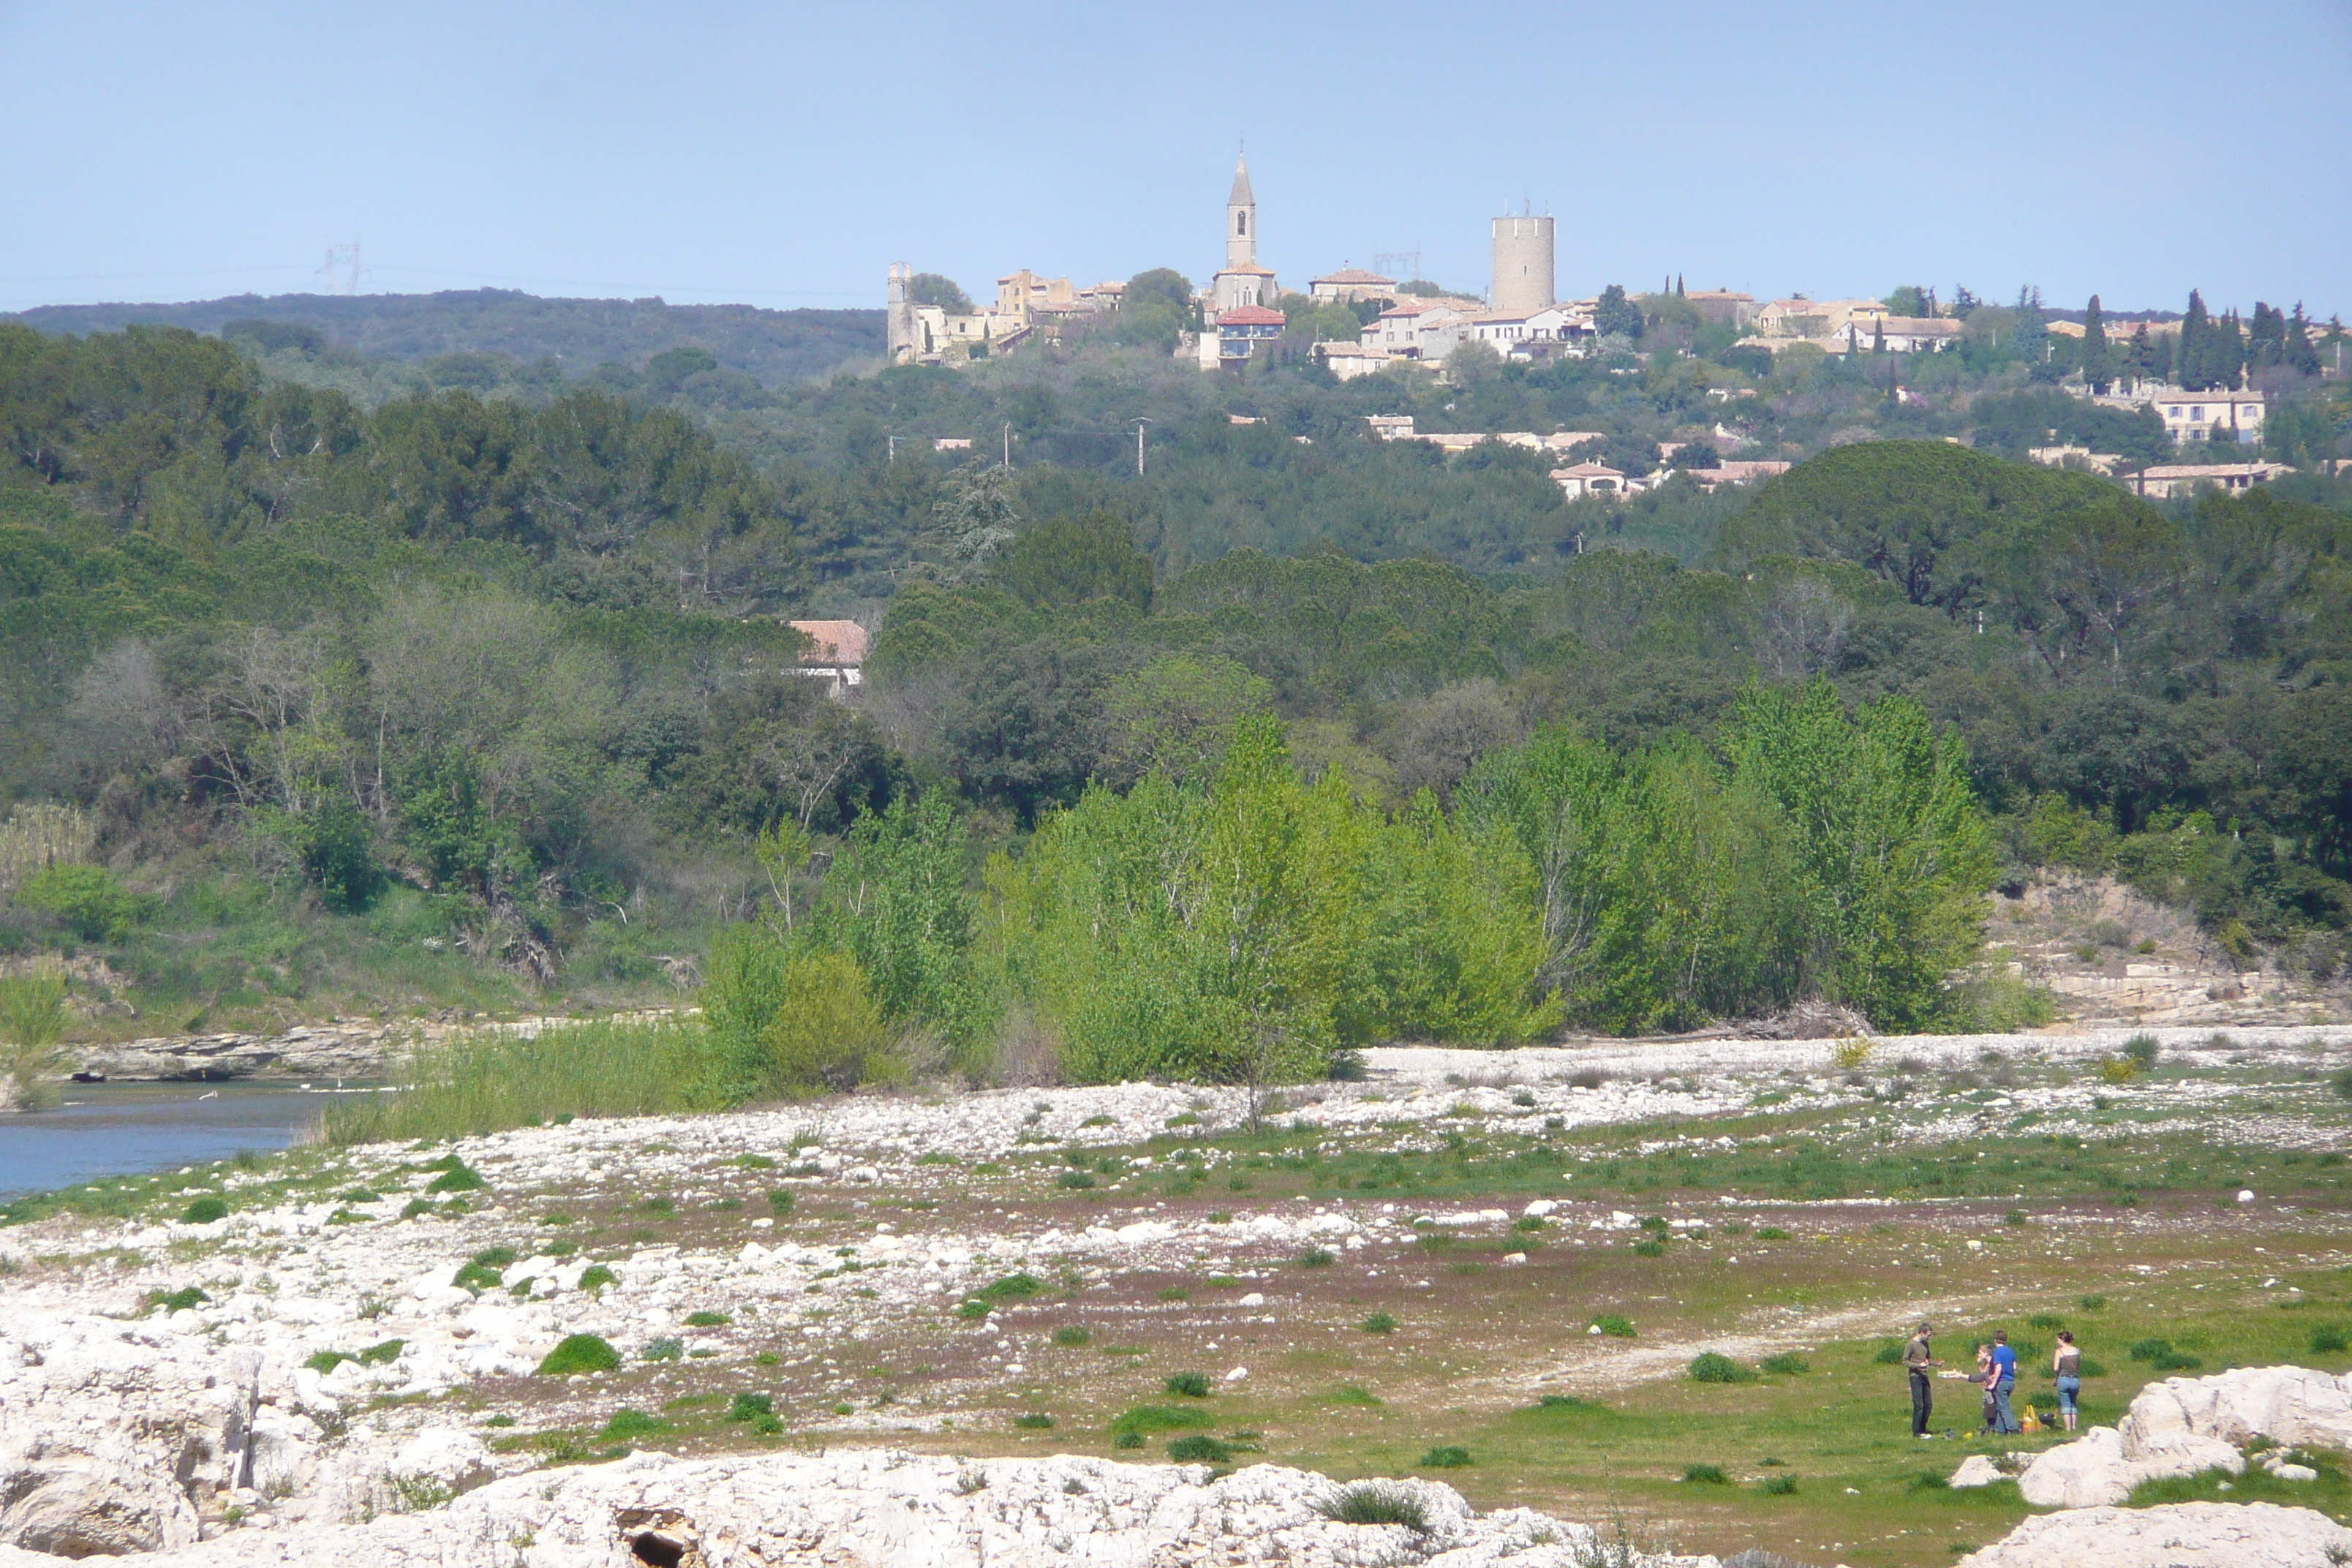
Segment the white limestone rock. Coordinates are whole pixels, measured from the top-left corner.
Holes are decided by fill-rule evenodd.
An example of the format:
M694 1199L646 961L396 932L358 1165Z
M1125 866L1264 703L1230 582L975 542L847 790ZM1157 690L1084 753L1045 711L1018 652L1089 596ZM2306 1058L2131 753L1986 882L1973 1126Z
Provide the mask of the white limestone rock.
M2201 1378L2172 1378L2143 1388L2116 1428L2091 1427L2081 1438L2046 1451L2021 1476L2021 1493L2033 1506L2079 1509L2120 1504L2144 1480L2192 1475L2212 1468L2242 1475L2246 1462L2238 1447L2261 1436L2283 1443L2352 1447L2352 1381L2296 1366L2239 1369Z
M2352 1552L2352 1531L2315 1510L2263 1504L2194 1502L2136 1510L2103 1506L2027 1519L2005 1538L1963 1559L1957 1568L2332 1568Z
M2006 1478L1990 1457L1982 1455L1971 1455L1963 1460L1949 1480L1948 1485L1955 1489L1979 1488L1993 1484Z
M54 1557L112 1556L182 1549L196 1542L200 1524L194 1507L167 1474L90 1458L77 1458L5 1476L5 1491L19 1496L0 1516L0 1542Z

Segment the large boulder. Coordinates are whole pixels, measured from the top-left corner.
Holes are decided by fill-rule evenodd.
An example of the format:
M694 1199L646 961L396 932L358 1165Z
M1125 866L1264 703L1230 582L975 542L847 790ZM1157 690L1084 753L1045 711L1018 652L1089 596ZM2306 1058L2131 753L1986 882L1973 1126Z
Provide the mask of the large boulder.
M2352 1380L2298 1366L2239 1369L2201 1378L2172 1378L2143 1388L2119 1426L2128 1450L2154 1454L2183 1437L2212 1438L2238 1446L2262 1436L2280 1444L2352 1448Z
M0 1541L31 1551L63 1557L114 1556L177 1549L194 1544L200 1534L197 1514L184 1494L165 1476L89 1459L61 1461L44 1469L17 1472L6 1478L5 1493L11 1500L0 1516Z
M2333 1568L2352 1552L2352 1532L2317 1511L2263 1504L2194 1502L2137 1510L2098 1507L2027 1519L2005 1538L1963 1559L1957 1568Z
M2091 1427L2081 1438L2043 1452L2019 1478L2024 1500L2040 1508L2085 1509L2123 1503L2135 1487L2147 1480L2194 1475L2212 1468L2241 1475L2246 1463L2238 1447L2260 1436L2286 1445L2352 1446L2352 1380L2306 1369L2285 1366L2241 1369L2200 1378L2172 1378L2143 1388L2116 1428Z

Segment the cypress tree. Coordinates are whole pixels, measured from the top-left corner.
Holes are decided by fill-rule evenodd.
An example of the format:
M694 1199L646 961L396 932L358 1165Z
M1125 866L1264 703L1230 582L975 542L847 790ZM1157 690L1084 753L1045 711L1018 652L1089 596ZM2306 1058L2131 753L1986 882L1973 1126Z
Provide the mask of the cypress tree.
M2233 308L2222 320L2221 327L2208 337L2213 354L2211 366L2216 384L2230 390L2236 390L2242 384L2242 373L2246 363L2246 352L2239 314Z
M2283 350L2283 363L2302 374L2315 375L2320 373L2320 363L2309 334L2309 321L2299 300L2286 329Z
M2179 385L2186 390L2198 391L2210 390L2215 384L2210 368L2213 355L2207 341L2213 331L2200 291L2192 289L2179 336L2177 353L2177 372Z
M2086 310L2081 360L2085 381L2096 395L2105 395L2109 390L2114 381L2111 353L2104 324L2099 296L2094 294L2089 300Z

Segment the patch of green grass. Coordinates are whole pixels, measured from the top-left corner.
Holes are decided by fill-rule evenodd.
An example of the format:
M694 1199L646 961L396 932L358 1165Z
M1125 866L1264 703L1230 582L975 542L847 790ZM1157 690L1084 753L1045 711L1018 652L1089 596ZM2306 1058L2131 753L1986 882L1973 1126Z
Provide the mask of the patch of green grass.
M736 1167L748 1170L771 1170L776 1168L777 1163L772 1157L747 1152L735 1156L731 1163Z
M2308 1340L2310 1353L2315 1356L2343 1354L2347 1349L2347 1335L2342 1329L2331 1326L2320 1326L2312 1331Z
M1651 1237L1635 1243L1632 1250L1638 1256L1652 1258L1663 1257L1666 1250L1666 1241L1656 1237Z
M565 1376L614 1370L620 1365L620 1357L610 1343L598 1336L585 1333L575 1333L564 1337L538 1365L537 1374L546 1376Z
M1796 1477L1789 1475L1774 1475L1764 1479L1760 1487L1761 1491L1768 1495L1783 1496L1795 1494L1799 1489Z
M1162 1405L1147 1404L1134 1406L1118 1415L1110 1426L1113 1432L1143 1434L1208 1426L1214 1424L1206 1411L1198 1408L1187 1409Z
M973 1298L961 1301L953 1310L959 1319L969 1321L977 1321L987 1318L992 1310L992 1305L987 1301Z
M1709 1464L1693 1464L1685 1466L1681 1479L1687 1483L1713 1485L1725 1485L1729 1483L1729 1479L1720 1465Z
M1300 1267L1309 1268L1329 1268L1336 1260L1335 1255L1328 1250L1319 1248L1310 1248L1297 1255L1294 1261Z
M188 1205L180 1216L182 1223L193 1225L209 1224L225 1218L230 1211L225 1199L216 1195L207 1194L197 1198Z
M452 1284L478 1295L486 1290L499 1288L503 1282L502 1275L498 1269L476 1261L468 1261L454 1273Z
M1055 1418L1051 1415L1041 1413L1025 1413L1013 1417L1011 1424L1013 1427L1027 1430L1050 1430L1055 1426Z
M1603 1314L1591 1319L1591 1327L1597 1328L1603 1336L1628 1339L1637 1338L1636 1326L1629 1320L1621 1316Z
M1045 1289L1044 1281L1024 1271L1002 1277L977 1291L980 1297L993 1301L1023 1300L1040 1294Z
M424 1055L412 1085L398 1095L351 1097L352 1103L331 1107L323 1124L330 1145L467 1136L541 1123L562 1115L590 1117L655 1115L692 1110L696 1083L709 1081L718 1048L708 1031L695 1024L604 1022L550 1026L532 1037L487 1031L466 1035ZM472 1191L484 1184L459 1163L437 1179L430 1191Z
M455 1163L427 1184L427 1193L450 1194L484 1190L488 1184L479 1174L462 1163Z
M1157 1300L1162 1302L1172 1303L1181 1303L1190 1301L1190 1293L1186 1288L1180 1286L1170 1286L1158 1293Z
M149 1298L150 1307L159 1307L167 1312L194 1309L197 1305L210 1300L208 1294L199 1288L191 1286L168 1293L152 1293Z
M1383 1402L1360 1385L1347 1384L1337 1388L1328 1397L1331 1404L1347 1406L1379 1407Z
M1055 1185L1062 1189L1077 1191L1089 1190L1096 1185L1095 1177L1089 1173L1079 1171L1065 1171L1056 1179Z
M1764 1373L1780 1375L1798 1375L1810 1372L1810 1363L1805 1356L1792 1352L1780 1352L1762 1359L1759 1363L1759 1369Z
M625 1407L614 1412L597 1435L605 1441L635 1442L675 1430L674 1424L640 1411Z
M1388 1334L1393 1332L1398 1326L1397 1319L1386 1311L1375 1311L1365 1318L1358 1326L1365 1332L1375 1334Z
M1092 1338L1091 1331L1081 1326L1066 1325L1055 1329L1051 1338L1054 1344L1065 1348L1081 1348L1091 1343Z
M1759 1241L1783 1241L1791 1239L1791 1233L1782 1227L1772 1226L1765 1226L1758 1228L1755 1234L1756 1239Z
M1468 1448L1458 1446L1439 1446L1433 1447L1423 1455L1418 1462L1418 1468L1468 1468L1475 1463Z
M1171 1374L1163 1382L1163 1391L1169 1394L1197 1399L1206 1399L1211 1394L1211 1384L1206 1374L1197 1372L1185 1372Z
M604 1287L617 1284L617 1276L608 1266L600 1263L590 1265L583 1270L579 1282L579 1289L584 1291L593 1291Z
M732 1321L730 1316L724 1312L705 1310L689 1313L684 1321L686 1326L693 1328L714 1328L729 1326Z

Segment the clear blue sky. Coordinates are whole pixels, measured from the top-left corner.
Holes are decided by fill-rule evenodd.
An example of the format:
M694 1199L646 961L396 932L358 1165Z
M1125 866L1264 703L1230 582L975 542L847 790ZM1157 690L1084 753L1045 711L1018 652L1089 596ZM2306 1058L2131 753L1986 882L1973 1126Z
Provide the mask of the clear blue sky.
M359 238L380 292L499 285L544 293L820 306L877 305L889 261L951 274L977 296L1016 266L1090 280L1171 264L1200 280L1215 266L1235 143L1246 139L1269 263L1286 282L1418 244L1429 276L1465 288L1486 283L1486 219L1528 199L1559 216L1562 292L1685 275L1689 286L1874 296L1909 280L2006 297L2031 281L2054 304L2178 308L2194 285L2216 306L2306 300L2318 315L2352 308L2352 5L2346 0L2065 0L2028 5L1750 4L931 6L866 5L189 4L0 0L1 306L309 290L327 243Z

